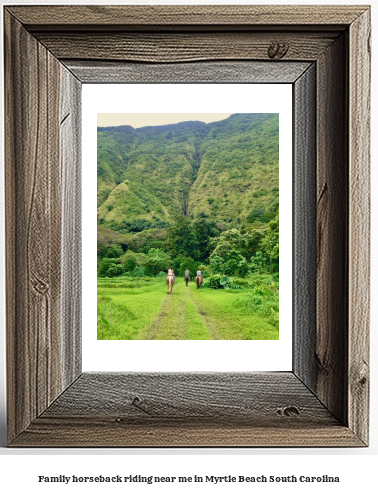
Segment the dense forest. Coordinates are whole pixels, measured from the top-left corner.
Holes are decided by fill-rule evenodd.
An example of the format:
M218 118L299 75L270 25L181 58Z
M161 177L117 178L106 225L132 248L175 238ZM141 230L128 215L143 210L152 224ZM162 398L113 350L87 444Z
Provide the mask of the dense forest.
M98 128L98 276L104 278L124 276L137 277L162 276L172 264L177 276L182 276L187 267L193 275L198 267L202 270L206 286L213 288L239 288L249 276L270 274L278 283L279 241L279 183L278 114L233 114L228 119L207 124L197 121L161 126L154 126L135 129L130 126Z

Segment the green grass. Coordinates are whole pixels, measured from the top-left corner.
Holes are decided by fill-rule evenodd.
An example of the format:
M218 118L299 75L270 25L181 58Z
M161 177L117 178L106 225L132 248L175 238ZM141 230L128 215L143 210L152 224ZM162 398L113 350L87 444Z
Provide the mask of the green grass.
M274 326L265 315L261 315L244 307L240 307L240 301L249 296L248 293L242 290L226 290L220 289L216 290L210 289L203 288L194 291L195 295L194 299L204 315L211 322L213 330L216 331L220 339L237 340L278 340L279 337L278 326Z
M162 340L210 340L213 338L208 328L194 304L191 300L189 294L189 289L193 287L193 282L188 288L180 280L174 287L172 295L167 295L158 317L146 337L147 339Z
M198 291L194 282L190 282L187 288L183 282L182 278L178 278L172 294L168 296L164 278L140 278L119 277L98 279L98 295L97 338L101 340L214 340L230 339L235 340L278 340L278 291L270 285L256 287L255 283L249 284L253 289L234 290L212 289L202 287Z
M158 314L165 296L165 287L163 282L154 279L110 278L98 279L97 327L97 338L101 340L120 340L139 339L150 328Z

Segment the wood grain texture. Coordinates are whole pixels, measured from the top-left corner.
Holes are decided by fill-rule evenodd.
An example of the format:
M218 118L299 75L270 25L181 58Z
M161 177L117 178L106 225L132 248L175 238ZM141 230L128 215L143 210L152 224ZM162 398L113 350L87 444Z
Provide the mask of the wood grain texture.
M118 374L84 374L23 433L14 441L13 446L67 446L67 442L82 446L101 446L105 441L108 446L178 446L182 447L205 446L287 446L298 445L298 436L303 446L333 446L337 441L340 446L360 446L358 439L338 422L319 401L292 373L245 374L227 373L208 374L204 373L178 374Z
M294 118L293 129L294 133L293 148L293 264L293 309L294 326L293 335L293 371L312 391L316 390L317 371L315 351L316 333L316 169L316 65L312 64L297 80L293 86L293 102Z
M70 59L149 62L169 63L189 61L212 60L278 60L283 59L288 60L313 61L319 58L329 45L333 43L339 34L334 32L317 33L295 32L265 32L179 33L165 33L121 32L108 31L99 33L73 32L36 32L35 37L59 59Z
M347 39L346 35L339 38L324 54L317 64L317 144L317 330L315 346L317 365L316 393L320 399L341 422L347 425L348 315L348 186L349 181L348 162L348 152L347 67Z
M81 82L61 65L61 105L60 138L61 156L60 160L62 183L61 189L62 203L62 259L61 263L62 275L61 285L62 297L62 360L63 364L62 377L62 386L65 387L81 374L82 346L81 329L82 311L81 254L81 232L82 228L81 221L82 176L81 163Z
M267 83L271 82L292 83L306 71L310 63L302 62L282 62L234 61L162 64L112 63L108 62L63 60L64 65L83 83L177 83Z
M47 419L37 418L11 445L15 447L66 447L70 446L79 447L187 447L292 447L296 446L311 447L361 447L361 442L350 429L342 426L330 426L326 424L312 427L284 428L277 428L255 427L244 423L237 425L233 422L227 423L211 422L207 421L201 424L180 422L152 422L132 425L127 427L114 419L94 417L89 419L75 419L57 418Z
M62 182L60 164L60 116L61 64L13 18L5 14L5 74L6 80L5 103L6 132L5 145L6 171L6 239L7 271L7 354L8 376L7 384L8 410L8 435L10 441L52 402L72 380L65 379L62 358L65 354L62 342L62 296L61 292L62 226Z
M285 26L302 25L306 26L325 25L345 26L350 24L366 10L367 6L329 6L323 5L315 6L293 5L289 6L267 5L245 5L203 6L199 5L121 6L102 5L92 6L17 6L7 7L11 13L19 19L29 30L41 27L49 27L53 30L60 26L66 29L89 28L107 26L123 28L133 26L140 28L152 26L177 26L181 27L196 26L245 26L262 27L266 25Z
M199 419L247 421L261 426L289 422L300 423L307 425L321 422L336 425L337 421L329 412L293 373L265 373L159 373L85 373L74 383L44 412L43 417L88 417L93 416L121 418L134 421L155 418L174 418L181 420Z
M367 11L350 27L350 63L353 76L350 83L349 106L350 140L349 160L350 165L349 246L349 370L349 427L363 440L368 443L369 385L369 365L370 267L370 95L370 11Z
M59 161L59 147L56 121L52 119L59 105L57 94L59 90L59 63L53 61L47 52L16 20L6 16L6 102L5 115L7 124L6 147L6 194L8 211L6 233L7 257L14 261L14 268L7 273L7 286L11 291L13 301L8 301L7 318L7 341L10 346L7 362L10 370L15 372L8 382L9 413L8 430L11 439L28 425L61 391L59 367L53 361L60 349L60 301L56 293L59 289L60 275L60 238L55 229L61 227L60 215L56 208L60 206L60 185L59 172L50 167ZM23 47L22 53L17 52L19 45ZM47 109L47 100L52 107Z

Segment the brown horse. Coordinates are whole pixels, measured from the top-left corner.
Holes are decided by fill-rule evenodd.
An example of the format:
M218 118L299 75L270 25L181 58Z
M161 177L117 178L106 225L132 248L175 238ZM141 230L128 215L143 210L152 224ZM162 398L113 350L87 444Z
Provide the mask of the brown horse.
M166 280L168 288L168 292L166 293L171 294L172 292L172 290L174 282L174 277L172 276L168 276Z
M195 280L197 287L197 289L199 289L203 281L202 278L202 276L196 276Z
M185 280L186 286L188 286L189 280L189 276L185 276Z

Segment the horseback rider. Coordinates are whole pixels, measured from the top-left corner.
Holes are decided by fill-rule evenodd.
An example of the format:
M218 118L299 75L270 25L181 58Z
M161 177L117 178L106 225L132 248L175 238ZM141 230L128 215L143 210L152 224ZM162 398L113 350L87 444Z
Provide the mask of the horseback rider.
M167 277L167 282L168 284L168 279L171 275L173 277L174 281L174 283L176 283L175 276L172 265L168 270Z
M185 278L186 286L188 286L188 281L189 283L190 277L189 270L187 269L186 268L185 274Z
M200 269L198 267L197 272L196 279L197 289L201 286L202 282L202 273Z

